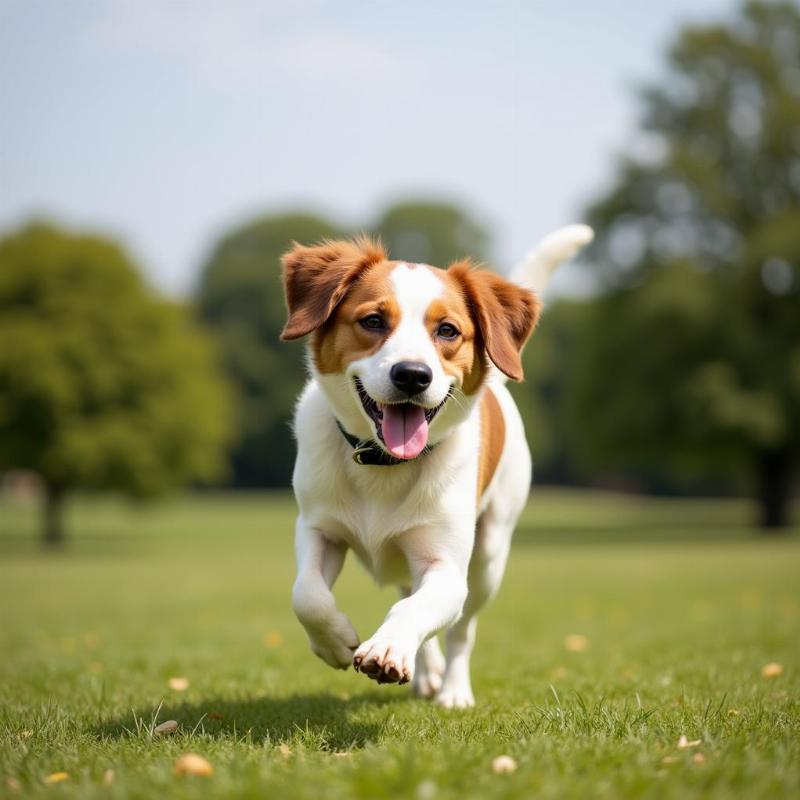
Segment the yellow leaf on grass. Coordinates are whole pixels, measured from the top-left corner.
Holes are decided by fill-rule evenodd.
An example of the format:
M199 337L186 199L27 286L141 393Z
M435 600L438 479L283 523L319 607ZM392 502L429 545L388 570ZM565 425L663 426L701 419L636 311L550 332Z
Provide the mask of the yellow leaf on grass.
M175 691L185 691L189 686L189 680L185 677L180 676L169 678L168 683L169 688Z
M761 671L762 678L771 679L779 676L783 674L784 670L783 666L776 662L770 662L763 667Z
M567 650L571 652L583 652L589 648L589 640L585 635L579 634L570 634L565 639L564 645Z
M62 771L52 773L44 778L44 784L55 784L69 779L69 773Z
M689 740L685 735L681 735L677 745L679 749L684 749L696 747L700 745L702 740Z
M174 766L174 772L178 775L193 775L207 777L213 774L214 769L210 762L200 755L193 753L186 753L178 758Z

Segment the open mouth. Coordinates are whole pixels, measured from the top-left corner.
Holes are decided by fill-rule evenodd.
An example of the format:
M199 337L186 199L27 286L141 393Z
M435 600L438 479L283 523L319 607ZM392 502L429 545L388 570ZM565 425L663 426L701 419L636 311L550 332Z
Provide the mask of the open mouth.
M358 378L355 378L355 386L364 410L374 423L378 437L392 455L402 459L411 459L420 454L427 444L430 423L441 409L449 397L449 393L439 405L431 409L425 408L412 402L406 402L386 404L379 403L369 396Z

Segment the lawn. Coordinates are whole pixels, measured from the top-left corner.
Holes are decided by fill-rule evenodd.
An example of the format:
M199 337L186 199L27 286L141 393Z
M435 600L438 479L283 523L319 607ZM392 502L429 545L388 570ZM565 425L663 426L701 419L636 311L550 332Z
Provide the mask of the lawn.
M293 506L287 495L190 496L143 508L107 501L76 501L70 509L71 547L61 554L40 554L32 541L36 518L28 504L0 502L0 793L66 797L446 798L541 797L800 797L800 579L800 536L765 539L747 525L753 509L730 501L659 501L586 493L542 491L535 495L521 523L503 589L481 618L474 664L475 710L446 712L409 695L408 687L377 686L359 674L334 672L311 654L291 611ZM363 637L371 634L395 596L378 588L353 564L347 564L336 594ZM185 752L201 753L215 768L211 777L177 776L172 765ZM491 760L504 753L516 760L516 772L495 775ZM180 725L175 735L153 736L153 725L174 718ZM764 678L762 668L775 661L783 673ZM69 776L57 784L45 784L46 776L62 772ZM189 688L170 688L170 678L186 678ZM680 749L679 737L700 743Z

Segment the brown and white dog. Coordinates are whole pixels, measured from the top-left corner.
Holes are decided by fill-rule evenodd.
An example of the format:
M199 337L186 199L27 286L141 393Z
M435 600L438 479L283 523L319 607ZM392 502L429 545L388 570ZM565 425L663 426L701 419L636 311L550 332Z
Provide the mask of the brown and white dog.
M512 273L510 281L463 261L444 269L389 259L381 247L365 238L294 247L281 259L289 316L281 337L287 341L309 335L310 378L297 404L294 427L298 448L293 484L299 508L296 530L297 577L293 591L293 608L308 634L313 652L334 668L354 668L380 683L413 681L413 690L449 708L474 705L469 669L478 611L499 588L516 521L527 500L532 467L520 416L505 385L505 379L522 380L521 351L536 323L541 306L537 296L554 268L592 239L591 229L575 224L551 234ZM397 584L401 595L373 636L362 641L334 599L332 588L350 548L380 584ZM446 661L435 636L446 629Z

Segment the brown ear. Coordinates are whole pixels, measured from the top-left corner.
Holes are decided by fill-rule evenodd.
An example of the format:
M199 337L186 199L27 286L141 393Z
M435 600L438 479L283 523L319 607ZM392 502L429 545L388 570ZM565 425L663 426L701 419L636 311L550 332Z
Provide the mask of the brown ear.
M523 378L521 351L537 322L541 306L540 302L532 292L508 281L487 270L477 269L469 260L450 265L448 272L461 282L479 329L487 355L499 370L513 380L520 382Z
M322 326L329 318L355 279L369 266L386 259L386 254L381 246L366 237L360 237L352 241L325 241L318 245L307 247L296 243L281 259L285 294L289 315L280 338L284 340L295 340Z

